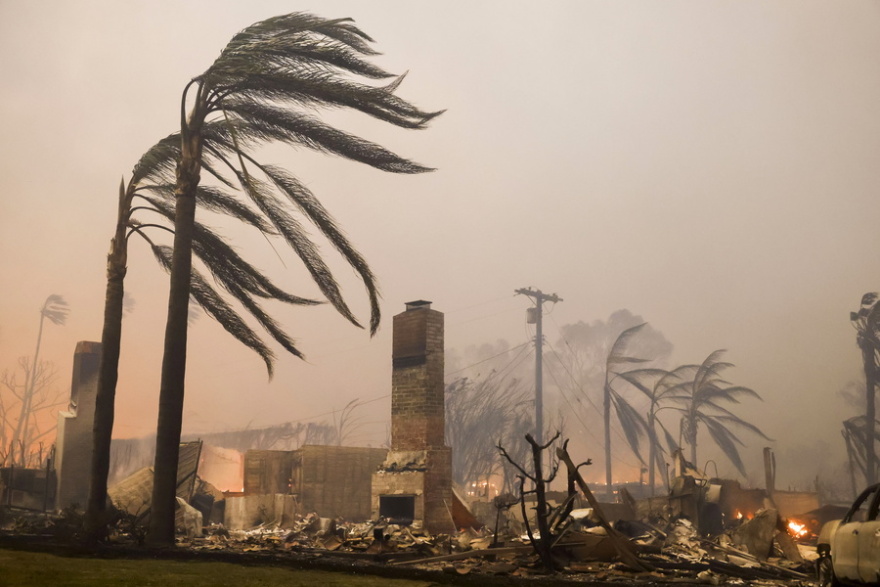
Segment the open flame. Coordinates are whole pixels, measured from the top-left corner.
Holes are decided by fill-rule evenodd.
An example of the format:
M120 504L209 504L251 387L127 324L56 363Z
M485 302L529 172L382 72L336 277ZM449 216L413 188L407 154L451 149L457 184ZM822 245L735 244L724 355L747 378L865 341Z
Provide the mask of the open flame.
M741 520L743 517L743 515L741 511L737 510L735 512L735 517L737 520Z
M788 526L789 533L796 538L802 538L806 536L809 532L805 524L802 524L792 520L793 521L789 521Z

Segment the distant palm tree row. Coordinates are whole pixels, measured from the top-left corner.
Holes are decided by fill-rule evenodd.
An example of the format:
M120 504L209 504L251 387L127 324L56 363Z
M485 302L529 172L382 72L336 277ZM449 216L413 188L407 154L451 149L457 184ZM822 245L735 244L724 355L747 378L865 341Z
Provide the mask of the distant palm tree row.
M304 228L304 222L315 226L359 276L365 287L370 305L370 332L375 334L380 318L377 283L367 264L322 205L300 181L284 169L259 162L252 153L262 145L278 142L342 156L393 173L419 173L431 170L403 158L378 145L325 124L312 114L320 107L349 108L403 128L420 129L441 112L424 112L394 94L403 76L383 86L360 83L357 78L382 79L394 76L362 58L378 54L371 46L372 39L346 19L329 20L298 12L261 21L236 34L211 67L185 85L180 106L180 130L161 140L141 157L128 183L120 185L116 228L108 257L102 360L99 374L90 496L86 518L90 538L99 539L104 525L110 445L121 342L123 298L129 236L141 235L171 278L162 370L149 542L156 545L173 544L177 458L182 423L189 303L191 298L238 340L261 355L271 377L274 353L242 315L259 324L286 351L301 358L301 352L281 326L260 305L273 300L296 305L313 305L321 302L285 292L241 256L203 220L206 211L241 222L270 241L277 241L294 251L327 301L353 324L361 326L345 302L333 274ZM173 246L164 245L156 234L156 228L173 233ZM212 284L192 262L193 254L214 280ZM202 175L211 177L211 185L202 185Z
M722 361L723 350L715 350L700 364L687 364L668 370L653 368L625 369L629 365L650 362L654 357L636 357L629 354L630 345L647 323L642 323L624 330L617 338L606 358L603 394L603 409L605 440L606 486L612 488L612 469L611 414L614 413L631 450L649 470L648 482L653 491L656 484L656 471L666 483L666 461L665 456L689 446L691 464L698 465L697 450L700 430L705 429L711 439L742 475L746 474L738 447L745 446L738 433L745 431L770 440L759 428L733 413L727 406L738 403L745 398L761 399L758 393L747 387L733 385L724 379L723 373L735 366L731 363ZM679 429L677 437L657 415L664 408L677 412ZM627 389L640 391L648 400L647 413L640 412L636 404L624 394ZM641 447L641 439L647 437L648 455L644 459Z

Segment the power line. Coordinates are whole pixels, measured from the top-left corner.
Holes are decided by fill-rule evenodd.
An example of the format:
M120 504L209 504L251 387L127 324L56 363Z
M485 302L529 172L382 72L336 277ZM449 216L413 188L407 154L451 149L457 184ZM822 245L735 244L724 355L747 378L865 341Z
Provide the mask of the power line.
M447 376L454 375L461 372L486 362L494 359L510 352L519 348L524 347L530 343L526 342L516 346L505 350L497 354L462 368L455 371L450 372L446 374Z
M494 372L494 375L499 377L502 381L526 360L531 355L532 350L526 342L519 353L508 364L498 371ZM504 372L508 370L508 374Z
M578 391L580 396L584 397L589 403L598 413L603 413L587 394L583 392L584 390L578 386L574 376L563 361L551 344L551 350L557 358L557 362L561 365L568 375L572 382L574 391ZM610 428L620 441L628 443L626 437L615 427ZM611 455L613 459L628 466L637 466L631 462L623 460L612 451ZM562 387L557 380L557 385L562 392ZM565 341L564 336L562 341Z

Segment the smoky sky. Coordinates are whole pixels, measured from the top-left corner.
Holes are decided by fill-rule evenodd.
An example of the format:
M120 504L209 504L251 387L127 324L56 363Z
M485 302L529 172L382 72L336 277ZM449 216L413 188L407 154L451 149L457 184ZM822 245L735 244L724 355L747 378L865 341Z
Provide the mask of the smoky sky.
M604 319L623 307L641 316L674 345L670 363L699 363L714 349L728 349L731 382L756 389L765 399L735 408L763 428L780 454L808 445L842 459L841 420L856 414L837 392L859 376L859 354L848 318L863 293L880 289L880 237L876 228L880 179L880 15L874 2L441 2L266 2L78 1L44 3L4 0L0 2L0 108L4 124L0 139L0 242L5 281L0 314L0 369L33 352L40 305L50 293L64 294L72 310L66 327L46 326L43 352L62 372L56 385L66 389L75 341L101 339L105 259L113 229L118 184L148 147L177 128L180 94L187 81L205 70L235 32L260 19L295 10L352 19L376 40L377 64L407 76L397 93L425 109L447 109L424 131L405 131L356 114L329 111L326 120L433 168L430 174L398 177L330 156L283 148L269 150L266 157L294 172L325 204L379 276L385 320L376 338L351 326L329 308L271 308L306 353L307 361L282 356L270 382L260 359L234 342L207 316L195 321L190 333L185 426L191 433L270 424L326 414L356 398L366 401L359 443L379 445L387 438L390 384L390 320L409 300L428 299L445 314L448 349L505 341L513 348L535 335L524 319L529 300L513 295L516 288L533 287L562 296L545 323L545 337L554 342L563 324ZM125 319L115 436L135 437L154 431L168 280L141 242L132 241L126 289L136 303ZM296 260L230 225L220 230L281 285L301 295L319 295ZM359 318L368 319L365 290L326 244L324 250ZM779 460L780 477L810 464ZM744 452L758 456L763 442L749 437Z

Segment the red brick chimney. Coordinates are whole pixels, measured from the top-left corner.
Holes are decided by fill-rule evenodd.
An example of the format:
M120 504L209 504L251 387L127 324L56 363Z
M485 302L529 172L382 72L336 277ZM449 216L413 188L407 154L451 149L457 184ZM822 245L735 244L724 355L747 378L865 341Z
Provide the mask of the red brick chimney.
M392 450L421 450L444 447L444 314L430 308L430 302L421 301L406 303L406 311L393 317L392 384Z
M431 533L447 533L455 530L451 517L452 503L451 474L451 449L445 445L444 364L444 315L430 308L430 302L420 300L406 304L406 311L393 317L392 382L392 446L384 463L373 477L373 518L384 517L394 523L422 524Z

